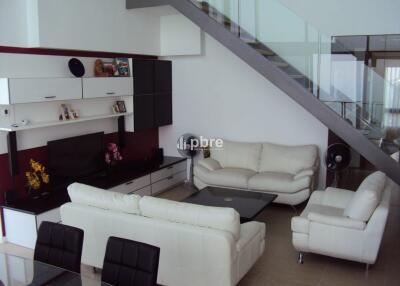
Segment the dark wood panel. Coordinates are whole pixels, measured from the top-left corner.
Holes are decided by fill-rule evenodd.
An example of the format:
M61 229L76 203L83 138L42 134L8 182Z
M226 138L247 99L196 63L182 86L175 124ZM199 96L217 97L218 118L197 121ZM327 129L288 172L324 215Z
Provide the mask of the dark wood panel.
M170 92L166 93L159 93L155 94L154 109L155 109L154 114L155 127L156 126L163 126L172 124L173 120L172 105L172 94L173 93Z
M150 129L155 127L154 120L154 94L147 94L145 95L134 95L134 127L135 131L141 130Z
M154 93L154 61L150 60L134 60L133 63L134 88L135 95L150 94Z
M0 53L28 54L44 55L61 56L81 57L112 58L121 57L139 59L157 59L157 56L125 53L110 52L98 51L72 50L61 49L41 48L27 48L7 46L0 46Z
M155 92L158 93L171 92L172 90L172 63L169 61L154 61L155 65L155 80L154 78Z

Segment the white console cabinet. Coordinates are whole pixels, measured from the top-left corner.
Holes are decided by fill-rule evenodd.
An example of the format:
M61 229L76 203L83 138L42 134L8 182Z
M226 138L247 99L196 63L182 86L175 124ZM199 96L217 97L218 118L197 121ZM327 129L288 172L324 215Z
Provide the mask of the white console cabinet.
M56 200L56 203L52 202L50 206L48 205L49 201L35 201L27 205L26 203L21 206L3 206L3 210L6 236L6 240L11 243L29 248L34 249L37 237L37 231L42 221L49 221L57 223L61 222L60 213L60 206L69 201L66 194L65 198L60 198L56 196L49 197L47 200ZM142 196L146 196L156 195L181 183L187 178L186 174L187 160L182 158L166 157L166 160L153 168L150 169L141 176L119 185L108 188L108 191L117 192L127 194L137 194ZM33 204L39 204L41 207L33 207ZM42 207L47 207L43 210L39 210Z

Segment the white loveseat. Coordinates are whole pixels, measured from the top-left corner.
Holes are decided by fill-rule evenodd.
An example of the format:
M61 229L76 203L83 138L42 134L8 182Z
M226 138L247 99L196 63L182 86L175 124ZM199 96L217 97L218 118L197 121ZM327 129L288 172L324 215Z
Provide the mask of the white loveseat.
M311 191L315 182L316 175L319 164L318 149L315 145L295 146L288 146L269 143L251 143L235 142L224 140L222 149L210 149L211 156L205 159L201 159L194 168L194 183L198 189L202 189L208 186L215 186L271 193L278 195L274 202L292 205L296 205L301 203L308 199Z
M74 226L84 230L84 240L82 258L82 263L102 269L107 240L111 236L125 238L143 242L160 247L160 257L158 279L158 283L164 285L184 286L191 285L197 286L214 285L236 285L263 253L265 245L265 224L258 222L250 222L240 225L240 216L234 209L210 207L177 202L151 197L141 197L137 195L126 195L103 190L76 183L69 186L68 190L72 202L65 204L61 207L61 218L63 224Z
M300 216L292 218L291 226L293 234L292 242L296 250L300 252L300 262L302 262L302 252L310 252L370 264L374 264L377 258L388 214L391 191L396 185L381 172L375 172L367 177L358 188L356 192L337 188L328 188L324 191L314 191L306 207Z

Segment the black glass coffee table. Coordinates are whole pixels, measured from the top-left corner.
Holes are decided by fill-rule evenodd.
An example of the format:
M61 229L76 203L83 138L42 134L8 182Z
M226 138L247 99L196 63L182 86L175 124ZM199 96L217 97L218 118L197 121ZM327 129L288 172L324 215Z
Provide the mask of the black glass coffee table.
M225 188L211 187L207 187L194 193L183 201L184 202L208 206L223 207L227 207L234 208L240 215L241 223L251 221L269 204L278 197L276 195L253 191L247 191Z

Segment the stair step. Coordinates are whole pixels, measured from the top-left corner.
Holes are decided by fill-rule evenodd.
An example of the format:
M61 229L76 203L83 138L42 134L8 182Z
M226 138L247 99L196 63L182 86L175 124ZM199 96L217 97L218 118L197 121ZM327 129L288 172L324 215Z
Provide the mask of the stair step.
M281 62L271 61L273 64L280 68L288 68L289 66L290 65L284 62Z
M265 56L274 56L275 54L273 51L265 49L257 48L255 49L260 53Z

